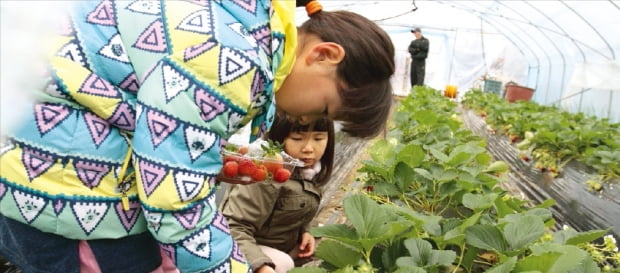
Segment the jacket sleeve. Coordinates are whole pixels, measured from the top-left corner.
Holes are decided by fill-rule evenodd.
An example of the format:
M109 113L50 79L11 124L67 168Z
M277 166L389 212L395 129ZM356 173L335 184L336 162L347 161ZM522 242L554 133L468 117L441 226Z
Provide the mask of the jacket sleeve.
M417 50L416 50L414 54L412 54L412 58L419 60L423 60L427 58L429 47L429 43L428 39L424 38L423 39L417 40L415 41Z
M110 125L126 131L134 131L135 127L135 105L136 97L135 93L124 91L111 82L73 60L61 57L52 57L50 62L59 86L60 92L65 96L68 103L74 103L86 109L100 118L107 121Z
M270 183L256 183L249 185L242 186L236 185L231 185L221 205L221 210L223 214L228 220L232 236L238 243L241 251L249 262L253 270L256 270L264 264L273 264L270 258L264 254L259 247L254 237L255 232L261 228L269 219L274 208L279 195L279 188Z
M95 2L78 2L73 7L74 18L71 23L67 22L68 29L61 30L47 45L53 55L48 56L52 71L53 81L47 86L46 91L50 96L42 100L53 100L62 99L63 103L72 104L77 108L84 108L89 112L106 121L111 125L125 131L133 131L135 127L135 107L136 94L139 84L133 66L127 61L128 55L121 41L118 29L113 25L105 25L92 24L86 19L88 11L92 9Z
M415 46L415 40L411 42L408 48L408 51L412 57L416 54L416 50L417 48Z
M309 232L311 228L316 227L318 226L318 222L315 214L315 216L311 222L306 223L300 231L300 235L306 232ZM317 213L318 215L318 212Z

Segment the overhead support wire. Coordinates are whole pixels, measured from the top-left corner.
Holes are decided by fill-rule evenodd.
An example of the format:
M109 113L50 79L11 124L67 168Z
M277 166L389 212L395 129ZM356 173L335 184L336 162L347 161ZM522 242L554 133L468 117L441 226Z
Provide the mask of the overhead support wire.
M570 39L581 54L584 63L586 60L585 54L582 49L568 33L564 28L551 18L545 13L538 9L528 2L526 2L528 5L537 11L550 22L563 32L564 32L564 36ZM566 68L566 59L564 53L560 50L558 48L554 43L552 43L560 53L561 59L562 57L563 66L562 79L560 87L560 95L558 101L551 103L561 105L566 88L565 85L566 80L565 78L567 73ZM561 2L566 5L562 0Z
M565 32L559 32L554 29L548 27L544 25L534 25L539 29L565 37L578 44L585 48L587 48L603 57L603 58L611 60L615 60L615 56L614 52L612 48L608 43L606 39L602 38L603 37L584 17L580 15L577 11L566 4L566 1L557 1L563 4L574 13L578 16L595 31L600 38L606 43L607 47L611 52L611 56L607 55L596 48L593 47L588 44L574 38L570 35ZM511 21L518 22L524 24L532 24L527 20L523 20L513 17L509 18L501 15L488 14L504 18ZM616 8L620 9L619 5L611 1L610 1ZM538 1L522 1L528 3L535 3ZM497 2L501 2L502 1L494 0ZM569 4L572 1L568 1ZM474 9L472 12L476 12ZM553 21L552 19L549 20ZM578 49L581 50L581 48Z
M479 11L478 9L468 8L460 8L475 14L482 18L500 18L504 20L493 20L499 25L503 25L507 32L511 32L517 38L522 42L526 49L530 50L537 61L537 71L534 89L537 89L539 84L542 80L540 76L541 70L541 64L538 55L530 45L534 44L544 53L544 49L538 40L532 39L528 41L523 40L520 35L514 34L516 32L523 33L527 32L517 24L512 24L517 31L513 31L510 27L502 23L505 21L518 22L536 27L533 23L528 20L527 21L525 16L507 6L500 1L494 1L494 2L505 7L515 13L519 17L507 17L503 15L499 15L495 13ZM551 61L550 56L546 55L549 66L548 73L548 79L551 75ZM510 40L511 35L505 35L506 38ZM515 44L519 49L523 48ZM530 64L529 69L533 68ZM495 24L490 22L491 26ZM484 21L492 21L486 19ZM550 83L547 80L547 85ZM545 97L545 104L547 100ZM549 89L549 86L546 87Z
M379 22L383 21L400 17L414 12L418 9L417 5L415 4L415 0L413 0L412 3L412 9L403 13L393 16L380 19L374 20L375 22Z
M498 15L490 13L480 11L463 4L466 1L457 1L449 3L445 1L437 1L440 3L451 7L457 9L463 10L476 15L482 20L491 25L502 26L507 32L511 33L513 32L510 28L505 25L505 22L496 18L501 18L507 21L513 21L513 18L507 18L502 15ZM520 51L523 56L527 56L524 49L528 51L532 55L536 61L536 66L528 65L528 74L532 73L531 72L532 68L536 67L536 82L540 77L540 60L537 55L532 48L528 47L523 47L519 45L525 45L529 44L518 35L513 34L508 36L503 30L502 35Z
M484 21L480 16L480 34L482 53L482 57L485 70L485 77L488 73L488 68L486 60L486 56L484 42L484 31L483 29Z
M585 54L583 50L579 45L578 41L573 38L572 37L565 29L554 20L545 13L540 11L539 9L534 8L530 2L525 2L531 7L535 9L550 22L556 26L554 27L556 27L562 31L562 33L556 33L558 34L565 37L571 41L572 41L575 46L580 53L584 62L586 61L586 59Z
M529 24L537 30L539 31L542 36L546 38L556 51L561 58L562 62L561 68L562 70L560 86L560 92L559 97L561 97L564 92L564 86L566 75L566 59L564 53L558 46L554 40L550 37L536 25L530 21ZM547 92L545 92L545 103L548 103L548 95L550 92L550 82L548 79L547 84ZM552 65L551 60L549 54L546 54L549 61L549 79L551 79L552 69ZM524 14L504 4L506 8L511 9L515 13L519 15L524 18L528 18ZM540 14L544 14L540 10L527 2L523 2L528 5ZM549 20L552 22L554 20Z
M576 10L571 7L563 1L560 2L563 4L570 10L585 23L590 27L592 31L598 35L599 37L605 44L609 50L611 54L611 60L616 60L615 53L613 48L601 33L587 20ZM611 1L612 3L613 5L613 1Z
M515 14L522 18L526 23L541 33L541 35L548 40L561 55L562 53L551 39L533 23L526 18L529 18L525 15L505 4L500 1L496 1L501 5L503 5L506 9L510 10ZM545 54L548 64L549 64L548 75L547 74L548 79L551 79L552 71L552 62L549 54ZM551 81L547 80L547 89L545 93L544 103L547 104L548 96L550 87L549 85ZM532 38L532 42L538 46L542 52L545 52L544 47L540 44L538 40ZM527 33L527 31L519 26L518 24L514 24L515 27L518 28L521 33ZM534 87L535 89L538 87L538 83L542 79L538 78L536 86Z
M455 55L456 47L456 43L458 36L458 29L456 29L454 37L453 45L450 63L448 75L448 83L451 83L452 79L452 71L454 64Z
M536 25L536 27L542 30L559 35L565 37L569 39L575 43L596 53L606 59L614 59L614 55L612 50L611 57L607 55L599 50L581 41L574 38L569 34L565 32L559 32L554 29L548 27L544 25ZM532 24L526 20L521 20L517 18L512 17L512 18L505 17L501 15L490 14L488 15L492 15L504 18L508 20L525 24ZM526 3L536 3L536 1L523 1ZM573 9L566 7L575 13L577 12ZM558 1L566 5L565 1ZM585 19L581 15L581 19L585 21ZM620 9L617 4L613 4ZM598 35L601 36L600 33L597 32ZM582 49L578 46L579 50ZM609 44L607 48L610 48ZM603 39L605 42L607 40ZM498 2L500 1L495 0ZM549 19L552 21L554 20ZM476 11L471 11L474 12Z

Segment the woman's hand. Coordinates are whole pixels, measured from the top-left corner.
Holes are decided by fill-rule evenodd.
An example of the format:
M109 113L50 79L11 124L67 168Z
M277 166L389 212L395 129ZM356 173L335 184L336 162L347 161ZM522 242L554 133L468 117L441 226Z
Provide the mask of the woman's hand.
M308 258L312 256L314 254L315 250L315 238L308 232L304 232L302 235L301 241L299 247L299 252L297 256L300 258Z

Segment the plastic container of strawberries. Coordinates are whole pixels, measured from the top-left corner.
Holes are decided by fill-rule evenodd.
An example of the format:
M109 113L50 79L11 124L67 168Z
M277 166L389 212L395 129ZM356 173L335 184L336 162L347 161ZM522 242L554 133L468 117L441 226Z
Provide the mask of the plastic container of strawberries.
M244 184L255 182L263 182L270 181L282 183L286 181L294 171L296 167L303 167L305 162L292 157L284 152L280 152L281 160L276 160L260 156L235 152L229 150L223 149L221 153L223 161L223 166L219 176L225 177L227 182L233 182ZM257 174L264 166L264 176ZM237 167L229 167L229 165L235 166ZM278 171L282 169L287 171Z

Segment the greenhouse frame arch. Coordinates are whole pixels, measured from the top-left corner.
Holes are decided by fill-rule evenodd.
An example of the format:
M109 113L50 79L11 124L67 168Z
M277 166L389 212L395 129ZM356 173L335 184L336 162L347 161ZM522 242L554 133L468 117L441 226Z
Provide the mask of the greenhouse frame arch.
M616 1L438 1L410 1L322 1L327 10L343 9L359 13L377 22L391 35L397 50L397 73L393 81L396 94L405 94L409 92L409 59L407 47L413 36L409 31L415 27L420 27L424 36L430 40L431 47L426 64L426 85L442 90L448 84L457 85L460 94L473 87L481 87L483 79L494 79L502 82L502 86L511 81L535 90L532 100L545 105L554 105L571 112L580 112L620 122L620 63L618 56L620 52L620 38L616 29L620 24L620 2ZM300 16L297 21L306 20Z

